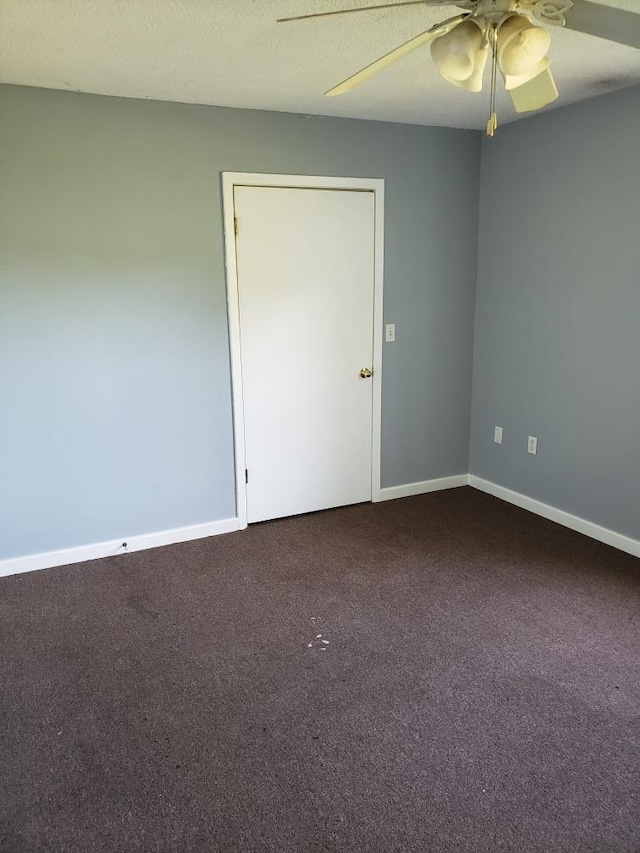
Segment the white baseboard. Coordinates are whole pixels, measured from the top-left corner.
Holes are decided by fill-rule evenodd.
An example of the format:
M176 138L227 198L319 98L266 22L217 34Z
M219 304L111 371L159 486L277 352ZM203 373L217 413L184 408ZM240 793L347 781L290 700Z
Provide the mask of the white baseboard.
M524 495L470 474L468 480L470 486L494 496L578 532L625 552L640 558L640 541L608 529Z
M218 535L239 530L244 526L237 517L224 520L211 522L129 537L83 546L32 555L0 561L0 576L4 576L86 561L126 553Z
M114 540L78 547L8 559L0 561L0 577L128 553L233 532L247 527L237 518L222 520ZM640 541L608 529L474 475L463 474L380 489L374 497L375 502L411 496L468 485L632 555L640 558ZM126 540L127 548L122 546Z
M447 489L468 485L468 474L457 475L391 487L381 488L379 493L374 500L376 502L389 500L417 495Z

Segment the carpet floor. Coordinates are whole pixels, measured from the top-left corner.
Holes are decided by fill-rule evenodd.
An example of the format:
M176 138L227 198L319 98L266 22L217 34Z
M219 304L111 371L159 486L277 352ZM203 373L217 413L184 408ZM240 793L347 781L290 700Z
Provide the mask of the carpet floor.
M467 487L374 505L362 505L255 525L246 531L92 562L0 579L0 849L12 853L150 851L357 851L611 853L640 851L640 561Z

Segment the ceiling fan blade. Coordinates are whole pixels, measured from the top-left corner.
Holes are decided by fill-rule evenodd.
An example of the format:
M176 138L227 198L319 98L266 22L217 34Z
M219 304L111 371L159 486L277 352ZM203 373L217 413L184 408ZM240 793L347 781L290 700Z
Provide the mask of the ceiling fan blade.
M573 7L565 12L566 28L640 49L640 14L591 2L587 0L573 0Z
M541 73L519 86L508 89L516 111L520 113L540 109L558 98L558 91L548 66ZM510 82L509 77L505 77L508 87Z
M468 17L469 13L464 14L448 19L432 27L386 54L342 82L325 93L326 96L334 96L343 94L357 87L379 71L401 59L413 51L440 35L444 34Z
M396 2L357 8L351 8L326 12L307 14L299 16L280 18L276 22L287 22L354 13L366 11L400 7L414 5L441 6L456 4L471 7L472 4L461 0L459 4L454 0L403 0L403 2Z

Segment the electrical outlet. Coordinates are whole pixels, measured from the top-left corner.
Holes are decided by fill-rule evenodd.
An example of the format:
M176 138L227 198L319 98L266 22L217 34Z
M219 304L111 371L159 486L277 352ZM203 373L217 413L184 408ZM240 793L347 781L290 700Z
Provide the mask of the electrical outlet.
M395 335L395 324L391 323L392 324L386 324L385 329L385 342L389 343L390 342L394 342L396 338Z
M502 444L503 434L503 428L500 426L494 426L494 442L497 444Z
M537 453L537 444L538 440L537 437L529 435L528 438L527 451L529 454L536 455Z

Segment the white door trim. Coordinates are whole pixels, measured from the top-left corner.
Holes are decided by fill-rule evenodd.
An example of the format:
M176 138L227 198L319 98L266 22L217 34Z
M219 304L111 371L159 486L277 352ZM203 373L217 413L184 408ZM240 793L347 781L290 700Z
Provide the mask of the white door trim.
M247 527L247 502L245 476L246 470L240 326L234 215L234 186L253 186L362 191L374 193L375 226L374 243L374 318L373 341L373 389L371 483L372 501L380 501L381 407L383 320L384 217L384 179L355 178L222 172L223 219L226 271L227 300L231 369L236 479L236 510L239 528Z

